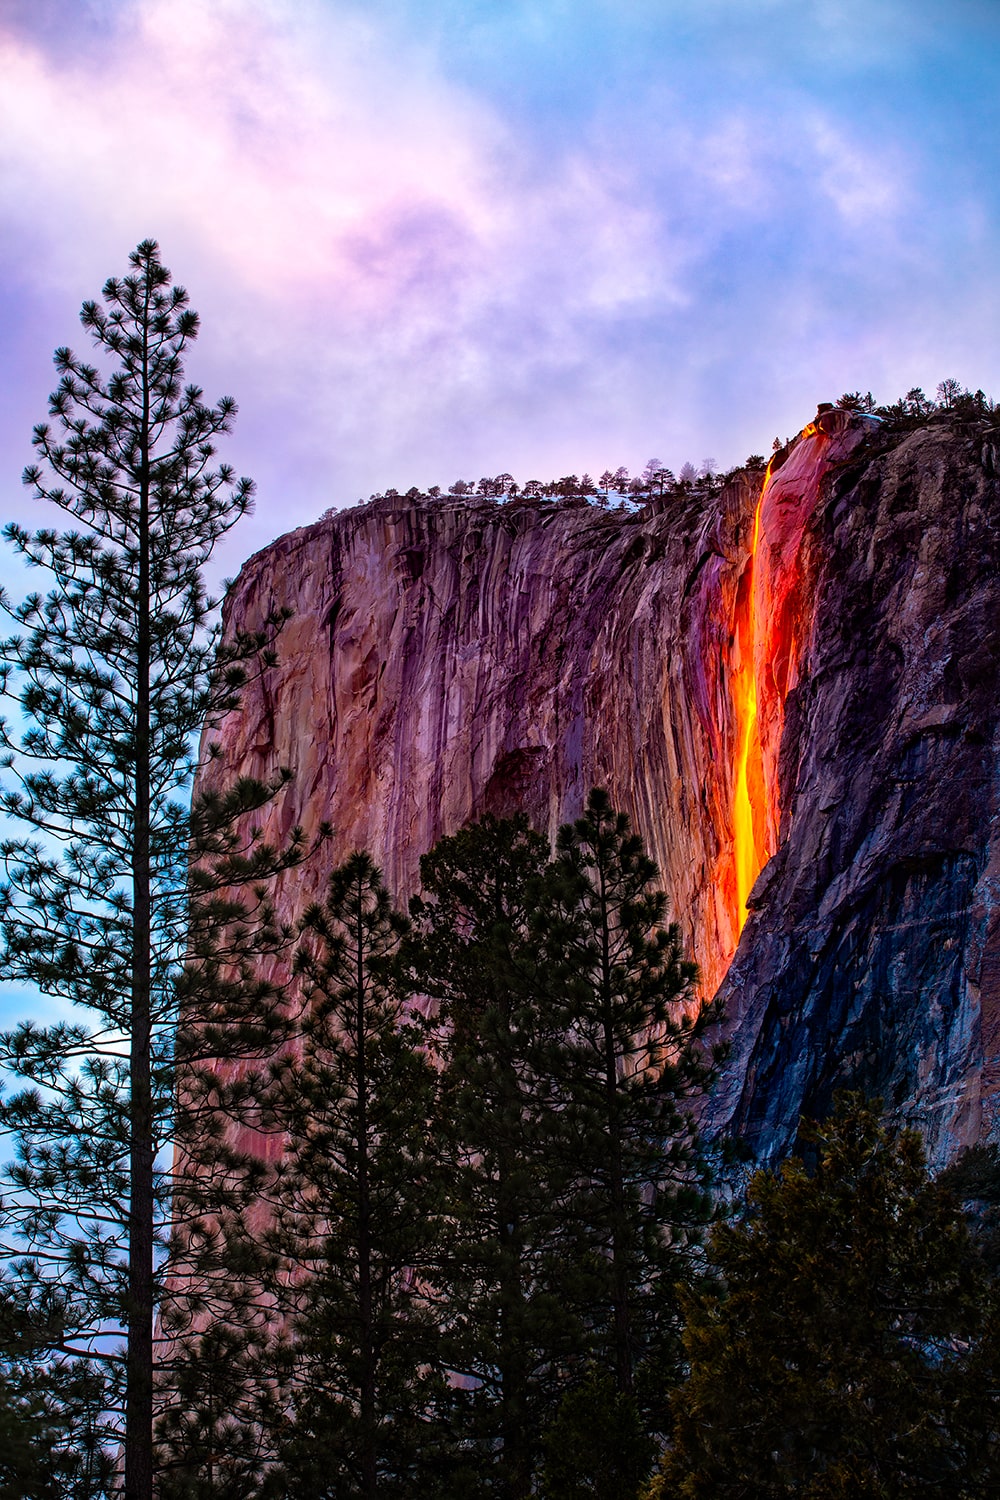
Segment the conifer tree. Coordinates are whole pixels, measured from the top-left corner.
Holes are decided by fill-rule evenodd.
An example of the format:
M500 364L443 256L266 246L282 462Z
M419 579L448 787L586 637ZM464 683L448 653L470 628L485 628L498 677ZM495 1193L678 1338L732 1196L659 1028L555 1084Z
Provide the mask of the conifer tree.
M56 1500L55 1466L50 1457L57 1434L39 1392L33 1388L31 1355L37 1342L31 1321L4 1277L0 1279L0 1500ZM43 1344L48 1334L47 1330L41 1336Z
M437 1160L431 1126L436 1076L406 1009L407 993L394 960L406 920L394 910L371 858L357 852L332 874L325 902L306 911L295 963L297 1033L294 1044L272 1067L260 1122L284 1141L268 1190L274 1217L268 1240L275 1272L269 1283L275 1314L284 1330L289 1428L274 1450L286 1495L306 1500L428 1493L427 1473L437 1439L433 1416L442 1387L435 1318L427 1282L429 1250L441 1232Z
M544 1437L544 1461L540 1492L544 1500L635 1500L640 1483L649 1475L657 1450L643 1422L634 1396L617 1391L613 1375L592 1370L584 1381L568 1388Z
M617 1393L641 1395L636 1376L652 1399L669 1363L674 1314L674 1284L684 1272L684 1249L699 1238L710 1211L696 1129L687 1102L707 1087L720 1053L704 1046L705 1030L718 1019L717 1009L694 998L695 965L684 958L678 927L662 927L667 898L652 887L657 871L623 814L615 812L603 790L592 791L583 817L560 831L553 873L555 891L545 915L551 952L558 955L560 1011L565 1037L557 1084L572 1175L572 1216L580 1242L580 1309L590 1331L592 1354L599 1368L612 1372Z
M672 1397L673 1431L660 1472L648 1490L649 1500L735 1500L742 1496L899 1497L947 1494L963 1500L996 1493L1000 1479L997 1294L971 1245L960 1208L928 1175L918 1134L889 1128L880 1121L880 1103L845 1094L826 1124L803 1122L802 1137L815 1159L813 1171L795 1157L775 1171L759 1171L750 1183L746 1216L713 1230L709 1256L714 1282L685 1298L685 1345L691 1372Z
M559 1018L547 1001L546 954L535 927L549 860L549 843L520 816L506 821L489 818L441 841L421 863L423 895L410 906L417 931L406 952L413 987L434 1000L430 1041L442 1067L437 1133L446 1160L451 1237L432 1277L439 1294L448 1363L464 1386L454 1391L459 1431L473 1449L478 1490L517 1499L530 1493L539 1462L541 1433L560 1393L560 1370L579 1353L583 1334L564 1297L564 1269L571 1259L560 1208L566 1169L552 1089Z
M237 408L228 397L208 407L198 386L183 385L183 359L199 327L183 288L173 285L154 241L143 241L130 257L130 275L106 282L101 301L85 302L80 319L109 368L106 372L62 347L54 355L60 383L50 399L51 422L34 429L38 460L23 477L38 499L67 516L70 529L6 527L5 537L48 582L20 606L1 600L19 632L3 643L0 688L19 705L18 717L1 729L8 775L0 806L25 831L0 845L7 876L0 891L0 976L53 997L68 1014L47 1027L28 1022L0 1039L0 1061L27 1085L3 1103L0 1125L14 1137L17 1160L7 1172L0 1226L20 1291L59 1309L61 1355L107 1372L101 1403L122 1443L126 1500L150 1500L153 1491L154 1317L164 1283L162 1250L172 1184L164 1150L177 1135L180 1100L175 1087L174 1033L194 899L203 932L229 920L231 952L244 951L254 914L224 891L250 879L249 905L268 915L257 881L287 858L245 844L252 815L274 790L245 781L187 815L197 734L235 704L252 662L267 659L263 635L221 651L201 573L216 543L250 508L253 486L224 464L212 469L216 437L229 431ZM211 965L199 969L198 936L188 964L188 996L212 1000ZM225 982L239 1010L242 964ZM200 873L193 889L187 875L192 855ZM248 1002L237 1025L253 1030ZM219 1050L219 1024L206 1048Z
M50 1307L28 1304L8 1278L0 1278L0 1500L100 1500L109 1492L117 1467L117 1451L104 1441L102 1417L103 1382L89 1369L52 1351L60 1339L60 1313L57 1302Z

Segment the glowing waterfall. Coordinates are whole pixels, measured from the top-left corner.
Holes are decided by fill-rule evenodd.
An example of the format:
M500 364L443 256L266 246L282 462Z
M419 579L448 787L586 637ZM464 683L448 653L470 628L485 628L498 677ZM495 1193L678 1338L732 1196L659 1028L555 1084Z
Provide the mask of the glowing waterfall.
M750 556L747 566L746 615L738 624L740 664L732 684L737 736L737 751L733 809L737 933L741 932L746 919L746 902L766 857L765 845L766 811L762 803L764 792L760 770L760 750L755 655L758 636L756 572L762 508L770 473L769 469L755 513Z

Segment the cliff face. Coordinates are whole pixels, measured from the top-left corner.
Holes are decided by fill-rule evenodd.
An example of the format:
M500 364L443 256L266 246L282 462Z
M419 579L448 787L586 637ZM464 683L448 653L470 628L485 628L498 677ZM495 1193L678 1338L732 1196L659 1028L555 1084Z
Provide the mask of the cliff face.
M996 431L936 427L911 434L888 452L829 473L818 487L800 543L800 618L809 617L783 708L783 733L769 737L781 802L778 850L757 879L739 951L722 984L735 1048L712 1112L772 1155L791 1144L797 1111L823 1112L834 1088L861 1083L924 1131L933 1158L943 1160L958 1144L996 1133L1000 1012L1000 495Z
M548 502L373 502L284 537L248 563L227 600L227 628L253 627L270 609L291 607L278 664L218 730L225 776L291 767L295 778L269 814L271 833L332 821L334 845L278 888L279 910L290 919L323 887L327 870L355 846L369 849L401 902L417 887L419 855L476 814L523 809L549 833L579 812L590 785L602 785L632 817L655 860L708 994L723 986L735 1047L712 1111L715 1124L736 1123L765 1154L787 1146L801 1108L821 1108L833 1087L851 1080L874 1086L931 1131L935 1150L979 1134L1000 1023L1000 853L997 848L999 559L995 434L928 429L875 457L872 420L828 412L774 462L766 485L745 476L711 500L670 501L635 515Z
M727 682L738 597L760 479L733 487L711 510L641 517L584 506L463 502L416 505L381 502L338 514L280 540L248 564L228 600L228 625L251 627L274 607L295 612L281 635L281 664L222 727L225 774L290 766L295 778L273 814L277 831L330 819L337 833L328 861L297 873L281 896L285 910L322 888L326 867L356 846L369 849L399 901L417 888L419 856L475 814L525 809L549 833L581 811L589 787L600 783L633 816L659 865L690 948L698 952L708 989L716 988L735 949L738 923L732 873L731 780L735 728Z

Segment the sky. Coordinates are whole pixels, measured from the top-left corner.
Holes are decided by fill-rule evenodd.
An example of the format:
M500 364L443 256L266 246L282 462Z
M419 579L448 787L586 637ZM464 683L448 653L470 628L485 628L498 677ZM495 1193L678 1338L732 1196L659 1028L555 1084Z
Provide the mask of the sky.
M203 320L186 372L212 397L233 395L241 414L222 455L258 482L257 512L226 543L227 571L280 533L391 485L401 491L510 471L519 480L712 459L724 469L800 429L820 402L857 388L886 400L949 376L1000 395L1000 4L992 0L319 0L0 0L0 455L0 509L5 519L38 519L19 477L54 380L50 354L58 344L88 348L77 314L140 239L152 236Z
M150 236L203 318L186 372L211 398L233 395L241 413L221 455L258 483L257 510L224 543L219 577L284 531L391 486L401 491L509 472L521 481L659 462L732 465L801 429L819 402L857 388L885 400L948 376L1000 396L1000 2L993 0L309 0L0 0L0 520L50 521L20 482L34 424L45 418L55 346L89 347L77 312ZM30 585L0 547L0 581L18 598ZM59 1011L35 997L36 1019Z

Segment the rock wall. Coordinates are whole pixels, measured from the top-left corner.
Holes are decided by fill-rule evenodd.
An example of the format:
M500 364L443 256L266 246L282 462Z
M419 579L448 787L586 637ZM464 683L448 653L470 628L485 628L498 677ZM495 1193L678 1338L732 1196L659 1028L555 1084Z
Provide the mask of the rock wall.
M268 813L270 834L331 820L337 834L322 856L278 886L278 907L289 920L322 890L329 867L356 846L369 849L401 903L416 888L420 854L474 815L523 809L549 833L579 812L590 785L604 785L645 837L708 994L721 986L729 1008L733 1056L711 1110L715 1125L743 1130L763 1155L788 1146L801 1108L821 1108L839 1082L871 1084L929 1128L938 1153L981 1132L1000 1025L997 817L998 560L995 434L933 427L879 453L874 420L826 412L774 461L761 498L761 476L742 475L718 496L656 503L635 514L556 502L382 501L336 514L281 539L247 563L226 601L227 629L252 628L272 609L291 608L277 664L213 734L224 751L205 776L292 769L293 781ZM759 868L745 928L738 876L741 836L746 885ZM745 830L738 814L741 761Z
M337 514L281 539L249 562L227 600L227 628L252 628L275 608L294 611L280 639L280 661L220 728L222 776L290 767L295 778L271 813L267 831L279 837L294 825L332 821L337 835L325 859L295 873L278 892L285 915L322 889L328 865L356 847L369 849L401 903L418 887L420 854L478 813L524 810L553 836L560 823L579 814L590 786L600 784L632 815L657 861L689 946L699 957L707 990L716 988L735 950L738 924L732 880L731 776L734 724L727 684L739 584L745 565L760 476L735 484L709 508L694 498L682 510L650 515L552 503L380 502Z
M892 1111L923 1129L932 1157L940 1163L959 1145L996 1133L1000 1019L1000 485L997 478L998 433L981 425L931 427L826 474L817 489L797 547L802 584L796 609L798 650L784 700L781 733L766 736L781 793L778 850L757 879L739 951L722 985L734 1048L712 1116L749 1137L759 1153L774 1156L792 1145L798 1112L824 1112L836 1087L857 1084L883 1096Z

